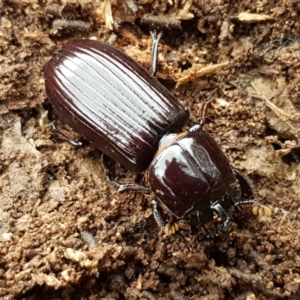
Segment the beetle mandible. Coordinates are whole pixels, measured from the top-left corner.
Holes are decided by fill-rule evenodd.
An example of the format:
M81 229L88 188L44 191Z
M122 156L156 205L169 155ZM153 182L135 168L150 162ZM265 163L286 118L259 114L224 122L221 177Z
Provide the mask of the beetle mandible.
M128 169L135 172L146 172L146 182L158 200L170 212L171 220L166 224L158 212L156 202L152 202L154 216L159 225L164 226L166 234L172 234L178 231L178 220L186 218L195 219L207 236L213 236L217 230L225 230L230 226L231 216L229 209L245 203L257 205L251 185L245 176L238 170L232 168L215 140L206 132L202 130L203 123L194 126L186 132L181 131L190 115L168 90L142 67L126 54L112 46L94 40L74 40L67 43L45 66L46 91L48 99L61 119L68 124L101 151ZM147 188L136 184L122 185L111 182L121 190L132 188ZM210 224L217 223L216 229Z

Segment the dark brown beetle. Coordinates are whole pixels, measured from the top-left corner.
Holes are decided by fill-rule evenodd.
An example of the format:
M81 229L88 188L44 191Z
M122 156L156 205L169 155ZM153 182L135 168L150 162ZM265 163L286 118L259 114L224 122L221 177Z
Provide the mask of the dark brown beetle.
M171 93L143 68L127 55L112 46L91 40L76 40L68 43L45 65L46 90L48 98L58 115L68 124L100 150L130 170L137 172L142 172L148 169L146 178L151 190L172 215L171 221L166 225L158 212L155 201L153 203L154 215L158 223L165 228L168 235L178 231L177 220L193 216L207 234L213 235L214 231L207 224L213 223L217 219L217 229L224 230L229 227L231 218L229 209L240 204L249 203L256 204L251 186L245 177L238 171L231 168L226 157L212 137L206 132L202 131L202 124L192 127L188 132L178 133L188 120L189 113L179 104ZM139 185L121 185L111 182L121 190L132 188L147 188Z

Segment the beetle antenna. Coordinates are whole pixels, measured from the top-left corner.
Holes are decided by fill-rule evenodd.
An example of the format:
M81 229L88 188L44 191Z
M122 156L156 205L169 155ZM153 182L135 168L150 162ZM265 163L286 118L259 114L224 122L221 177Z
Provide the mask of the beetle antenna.
M212 95L216 92L218 88L215 88L211 93L201 106L199 111L200 119L199 123L193 126L187 131L192 132L202 131L203 127L205 123L207 110L208 105L210 104Z
M242 201L239 201L235 203L234 204L235 207L246 205L253 205L252 212L255 216L264 217L270 217L272 214L274 210L273 207L260 204L260 203L254 200L246 200Z
M215 88L210 94L204 102L200 109L200 124L201 128L202 128L205 122L206 118L208 105L209 105L212 99L211 99L212 97L218 89L219 88Z
M264 205L261 204L255 200L255 194L254 189L249 178L239 170L234 168L233 170L235 174L236 178L238 182L238 195L240 199L245 199L236 201L236 197L231 198L235 207L243 206L244 205L252 205L253 207L252 211L254 215L261 216L266 216L268 217L272 215L273 209L274 208Z

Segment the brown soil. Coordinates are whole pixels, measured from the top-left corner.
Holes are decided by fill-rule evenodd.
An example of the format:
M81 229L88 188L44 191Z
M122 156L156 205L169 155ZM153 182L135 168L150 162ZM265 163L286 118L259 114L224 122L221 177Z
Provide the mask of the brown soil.
M1 134L0 165L0 299L236 299L300 299L300 221L299 217L300 157L299 137L300 101L300 4L299 0L281 1L185 1L133 0L121 1L65 0L53 5L51 0L8 0L0 2L0 130ZM90 146L77 149L66 142L55 141L48 126L41 125L43 108L48 109L44 85L43 66L60 46L70 39L94 37L99 40L112 43L149 69L151 40L148 25L155 24L163 33L159 49L158 77L191 113L190 125L198 122L200 105L217 88L209 108L206 128L218 142L234 167L242 169L251 179L256 190L258 202L275 207L272 218L257 218L247 207L242 211L229 231L213 239L207 239L200 233L183 232L194 252L190 253L184 242L176 237L167 237L162 234L154 221L146 193L135 191L119 193L107 182L101 153ZM136 179L134 175L122 176L123 169L113 164L118 180L131 182ZM70 129L68 134L76 136Z

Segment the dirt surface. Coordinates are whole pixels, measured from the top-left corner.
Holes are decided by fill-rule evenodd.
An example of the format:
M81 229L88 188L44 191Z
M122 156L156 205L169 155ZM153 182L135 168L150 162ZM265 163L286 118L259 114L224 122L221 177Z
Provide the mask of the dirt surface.
M300 299L300 220L299 216L300 184L299 110L300 106L300 4L298 0L282 1L180 1L136 0L118 1L67 0L59 2L30 0L9 0L0 2L0 129L1 135L0 162L0 299L272 299ZM228 232L211 239L205 238L202 233L182 232L194 251L190 253L185 243L176 236L167 237L162 234L154 221L146 193L135 191L119 193L106 181L104 164L100 152L90 146L77 149L66 142L55 141L43 114L45 109L52 115L45 93L43 67L57 49L67 41L76 38L92 38L110 43L126 52L146 68L150 68L150 28L158 28L163 34L159 48L157 77L191 113L189 126L198 122L201 105L215 89L209 108L205 127L219 143L233 166L242 169L253 182L259 202L275 207L271 218L253 216L250 208L243 209ZM117 165L111 165L119 181L128 182L136 180L135 175L128 173ZM71 136L77 135L69 130Z

